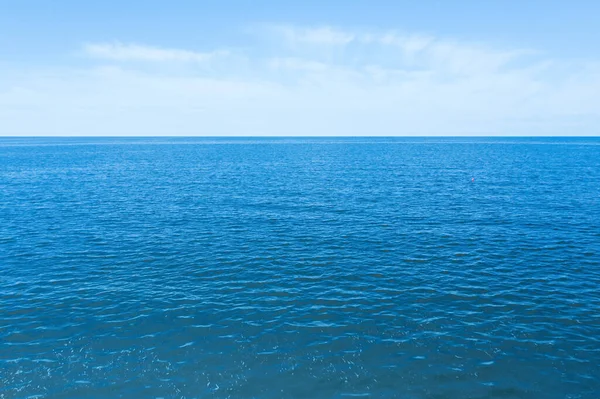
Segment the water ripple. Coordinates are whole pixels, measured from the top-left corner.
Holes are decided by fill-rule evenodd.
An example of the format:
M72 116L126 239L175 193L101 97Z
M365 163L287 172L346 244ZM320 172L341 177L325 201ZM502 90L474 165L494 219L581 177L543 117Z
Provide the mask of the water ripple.
M595 398L600 390L600 195L600 143L594 139L204 139L0 139L0 398L93 397L328 398Z

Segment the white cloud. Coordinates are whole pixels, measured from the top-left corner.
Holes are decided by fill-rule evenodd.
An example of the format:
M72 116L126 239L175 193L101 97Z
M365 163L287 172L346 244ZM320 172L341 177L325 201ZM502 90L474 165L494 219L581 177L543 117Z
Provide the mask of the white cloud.
M299 70L309 71L316 72L321 72L329 70L331 67L325 63L314 61L305 60L296 58L274 58L268 61L268 65L272 68L278 70L284 69Z
M290 26L277 26L271 29L276 33L280 35L286 40L292 43L305 43L323 45L344 45L353 41L356 37L354 34L328 27L310 28L298 28Z
M600 63L563 60L531 55L519 48L498 49L492 46L416 34L403 35L392 32L347 32L328 27L318 29L280 27L272 31L281 44L274 48L259 41L242 54L228 54L238 60L206 70L180 68L149 71L127 61L157 61L202 62L221 55L219 51L205 53L140 45L98 44L84 46L86 53L102 60L113 60L118 66L76 70L70 67L58 72L5 70L0 72L0 134L49 134L70 135L93 134L164 135L321 135L508 134L513 135L578 134L600 134Z
M84 46L84 50L87 55L96 58L120 61L141 61L164 62L172 61L181 62L204 62L215 58L216 57L227 55L227 51L221 50L205 53L179 49L172 49L133 44L124 44L116 42L117 43L89 43Z
M503 67L521 56L535 54L529 49L497 49L475 43L470 43L420 34L401 34L393 31L381 32L365 32L351 33L330 27L312 28L298 28L291 26L283 27L279 26L274 30L289 47L296 51L300 45L312 46L304 52L313 51L314 56L323 58L333 63L346 63L350 60L358 64L370 62L369 56L392 64L396 67L421 68L459 74L478 72L486 72ZM323 53L323 45L327 45L329 52Z

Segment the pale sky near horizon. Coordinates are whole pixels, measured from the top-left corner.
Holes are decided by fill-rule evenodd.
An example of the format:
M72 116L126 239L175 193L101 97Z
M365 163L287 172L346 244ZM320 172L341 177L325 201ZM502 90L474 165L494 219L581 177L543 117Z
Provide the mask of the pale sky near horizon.
M96 135L258 136L415 135L600 135L600 2L547 0L433 1L320 1L286 2L270 0L198 1L84 1L0 0L0 136L41 135L79 136Z

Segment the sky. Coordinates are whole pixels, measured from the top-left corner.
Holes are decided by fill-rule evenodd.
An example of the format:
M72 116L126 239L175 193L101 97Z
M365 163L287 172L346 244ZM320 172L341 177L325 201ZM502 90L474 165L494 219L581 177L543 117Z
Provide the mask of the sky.
M0 0L0 136L444 136L495 135L522 136L600 136L600 2L593 0L390 1L312 0L293 2L266 0L142 1Z

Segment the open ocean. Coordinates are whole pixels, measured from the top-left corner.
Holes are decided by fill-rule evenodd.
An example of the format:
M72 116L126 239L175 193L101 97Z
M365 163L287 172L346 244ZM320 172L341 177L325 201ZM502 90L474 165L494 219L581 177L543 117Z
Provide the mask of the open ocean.
M436 398L600 398L600 138L0 138L0 398Z

